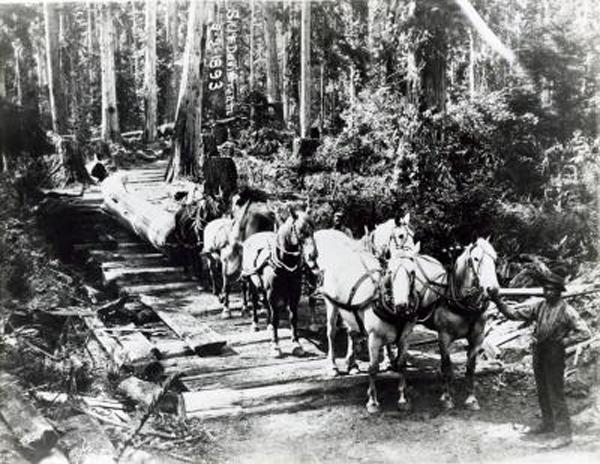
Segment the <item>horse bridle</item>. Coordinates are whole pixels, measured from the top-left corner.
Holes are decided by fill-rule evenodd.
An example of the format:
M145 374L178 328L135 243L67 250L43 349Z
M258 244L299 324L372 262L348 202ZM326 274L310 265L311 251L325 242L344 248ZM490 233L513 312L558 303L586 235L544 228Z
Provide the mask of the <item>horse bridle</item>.
M416 293L415 283L416 279L416 274L414 270L408 270L400 261L393 272L388 271L380 280L379 287L380 285L380 300L384 309L394 315L398 315L395 306L390 306L386 297L387 292L386 291L385 285L388 280L392 286L401 268L406 272L409 280L409 303L405 313L409 314L419 307L419 299ZM412 257L402 257L399 259L408 259L412 261Z
M405 237L401 244L399 245L394 232L393 231L388 242L389 251L391 252L391 243L393 242L396 250L410 251L410 249L406 246L409 239L414 238L414 234L410 228L406 224L402 224L402 225L395 228L394 231L397 229L404 228L406 233Z
M302 264L302 258L303 243L298 232L296 224L297 219L292 221L292 226L291 231L297 242L299 247L297 251L290 251L281 246L278 239L275 244L275 253L272 253L271 259L275 268L279 268L291 273L297 272ZM278 253L294 257L298 259L297 263L293 266L289 266L284 263L282 259L279 258ZM307 237L311 235L307 233Z

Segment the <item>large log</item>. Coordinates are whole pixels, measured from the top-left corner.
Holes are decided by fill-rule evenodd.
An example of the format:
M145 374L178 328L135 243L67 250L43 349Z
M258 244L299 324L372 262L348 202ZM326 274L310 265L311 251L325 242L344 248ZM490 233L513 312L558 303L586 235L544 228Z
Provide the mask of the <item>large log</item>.
M510 297L543 297L543 287L530 287L528 288L501 288L499 292L501 296ZM587 285L566 285L566 291L562 295L563 298L573 297L593 293L600 292L600 289L597 284L591 284Z
M85 464L108 463L116 462L116 450L109 439L108 439L98 421L87 415L77 415L71 417L60 424L63 434L59 440L59 444L62 449L67 450L68 459L71 464Z
M114 174L102 182L102 189L104 200L104 208L127 227L146 240L156 248L162 250L166 246L168 237L175 228L175 212L168 211L161 206L149 202L134 192L126 190L127 178L121 174Z
M58 439L58 434L54 428L41 414L24 394L15 377L3 372L0 376L0 397L2 401L0 405L0 414L4 420L22 448L31 452L38 457L48 452L56 443Z

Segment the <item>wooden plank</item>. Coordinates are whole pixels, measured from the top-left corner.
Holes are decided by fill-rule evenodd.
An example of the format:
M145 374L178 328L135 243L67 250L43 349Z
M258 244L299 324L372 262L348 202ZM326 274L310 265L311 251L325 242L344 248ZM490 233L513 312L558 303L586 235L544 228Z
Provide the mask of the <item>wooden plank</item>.
M79 395L72 397L75 402L79 401L89 407L95 407L118 410L124 410L123 405L118 401L108 397L94 397L82 395ZM51 404L67 404L71 398L66 393L51 391L37 390L32 393L36 400Z
M152 339L153 348L153 352L159 360L174 358L194 354L183 340L177 339Z
M227 342L224 337L218 334L207 324L199 321L191 315L174 311L160 310L153 310L187 345L191 350L200 355L213 354L218 354Z
M122 347L117 341L116 339L107 334L105 330L106 328L97 316L87 316L82 318L84 322L104 350L109 356L117 368L121 368L125 364L126 356Z
M58 439L58 434L52 426L35 407L29 399L23 394L23 388L19 386L16 378L8 373L1 373L0 378L0 397L3 401L0 405L0 414L21 447L32 452L39 457L51 449L56 443Z
M189 282L178 282L162 284L132 285L125 285L120 287L120 292L124 294L134 295L145 294L150 294L170 292L177 290L199 291L198 283L190 280Z

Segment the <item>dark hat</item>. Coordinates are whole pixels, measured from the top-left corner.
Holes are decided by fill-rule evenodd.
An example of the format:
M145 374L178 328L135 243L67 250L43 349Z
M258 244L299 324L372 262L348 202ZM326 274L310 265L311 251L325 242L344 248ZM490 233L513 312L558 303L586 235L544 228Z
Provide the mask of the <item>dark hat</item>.
M566 291L565 282L566 278L557 272L549 271L539 273L539 280L542 286L549 286L553 287L562 292Z

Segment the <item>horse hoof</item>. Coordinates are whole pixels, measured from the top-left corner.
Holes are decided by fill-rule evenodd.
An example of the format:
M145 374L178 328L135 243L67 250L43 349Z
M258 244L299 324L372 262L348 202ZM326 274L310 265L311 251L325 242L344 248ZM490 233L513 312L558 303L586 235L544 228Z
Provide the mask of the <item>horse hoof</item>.
M320 328L319 325L315 324L316 323L311 323L309 326L309 330L312 332L318 332Z
M230 319L231 317L231 310L228 308L224 308L221 314L221 318L224 319Z
M248 308L244 306L241 309L241 317L246 317L248 316L250 312Z
M377 413L380 411L380 407L379 403L376 403L369 401L366 406L368 413L373 414Z
M360 370L357 364L355 363L351 363L353 364L348 364L346 365L346 369L345 371L347 375L349 375L353 373L360 373Z
M295 345L292 351L292 355L297 357L301 357L304 356L305 352L301 345L300 344L296 344L298 345Z
M330 377L338 377L340 374L339 369L336 367L338 366L332 365L334 366L330 366L328 370L328 373Z
M442 405L444 410L447 411L453 410L455 406L454 407L454 403L452 399L446 399L442 400Z
M252 331L256 332L260 330L259 325L257 323L253 322L252 323L251 328L252 326Z
M478 411L481 409L478 401L476 397L474 396L469 396L465 401L465 408L471 411Z
M272 356L275 358L281 358L282 356L282 352L279 346L280 345L273 345L271 349Z
M408 412L412 409L411 408L410 402L406 401L402 401L401 403L400 400L397 404L397 409L402 412Z

